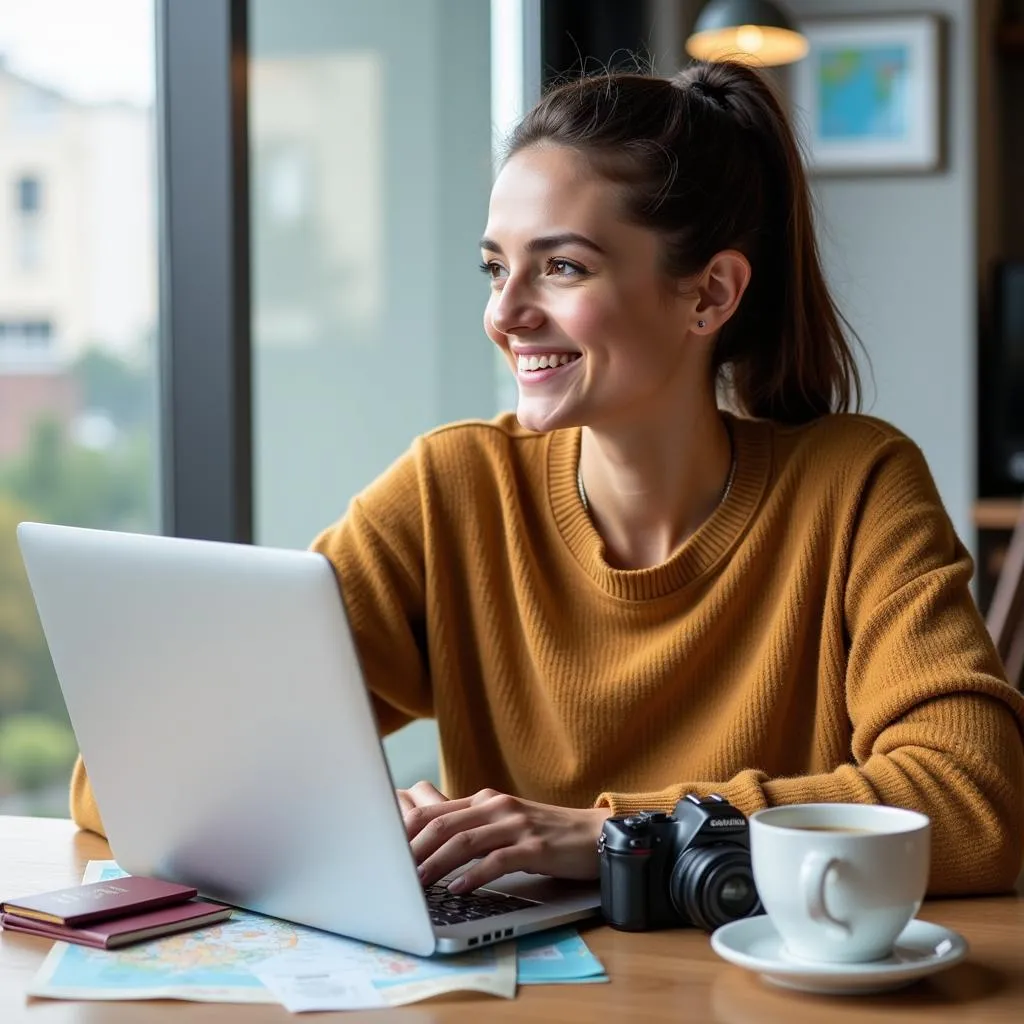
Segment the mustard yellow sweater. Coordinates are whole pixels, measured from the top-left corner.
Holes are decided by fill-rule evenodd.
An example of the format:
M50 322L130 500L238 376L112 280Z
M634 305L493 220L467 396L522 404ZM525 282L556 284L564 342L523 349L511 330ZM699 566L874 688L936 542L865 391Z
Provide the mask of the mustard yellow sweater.
M868 417L841 414L796 428L730 417L738 467L726 501L668 562L648 570L612 570L575 487L580 430L528 433L511 416L444 427L421 438L314 543L335 564L383 733L421 716L437 718L447 792L454 797L490 787L556 805L670 809L688 791L721 793L746 814L768 805L813 801L883 803L922 810L933 820L932 894L996 891L1011 887L1021 867L1024 838L1024 700L1007 682L968 589L972 561L955 535L919 449L893 427ZM72 815L84 827L103 828L80 763L72 783Z

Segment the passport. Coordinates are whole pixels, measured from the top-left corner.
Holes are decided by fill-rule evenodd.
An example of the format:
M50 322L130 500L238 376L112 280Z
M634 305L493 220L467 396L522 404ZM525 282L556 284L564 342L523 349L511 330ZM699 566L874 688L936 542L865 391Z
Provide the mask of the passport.
M142 913L127 915L77 928L21 917L11 913L0 914L0 924L4 929L102 949L114 949L134 943L220 922L230 917L232 908L197 900L191 900L184 903Z
M197 895L197 889L163 880L138 876L130 876L122 878L87 884L6 901L0 907L0 912L45 923L75 927L95 922L156 909L190 900Z

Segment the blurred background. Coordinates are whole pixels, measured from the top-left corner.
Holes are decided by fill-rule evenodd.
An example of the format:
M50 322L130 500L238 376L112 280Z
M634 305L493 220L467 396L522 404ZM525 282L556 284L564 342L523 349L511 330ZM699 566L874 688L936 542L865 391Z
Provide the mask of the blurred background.
M67 815L66 782L76 747L18 555L14 526L24 519L302 548L421 432L454 418L491 416L513 404L513 383L481 330L486 286L477 270L477 247L501 140L520 114L559 76L646 60L663 75L679 69L709 4L686 0L129 0L0 0L0 813ZM897 424L922 445L957 530L978 560L977 599L985 607L1024 491L1024 102L1024 12L1020 3L989 0L901 0L900 12L934 18L935 160L916 166L811 167L826 267L838 300L871 356L866 409ZM890 14L885 0L796 0L775 5L805 36ZM385 743L397 784L437 777L436 734L420 722ZM818 124L804 106L799 62L769 69L804 133Z

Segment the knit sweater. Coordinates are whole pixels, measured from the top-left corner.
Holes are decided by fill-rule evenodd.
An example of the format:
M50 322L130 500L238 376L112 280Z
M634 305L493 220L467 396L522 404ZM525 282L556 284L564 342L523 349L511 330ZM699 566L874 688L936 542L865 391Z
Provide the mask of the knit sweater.
M1024 698L1009 685L969 591L972 562L951 526L920 450L894 427L866 416L836 414L797 428L728 416L736 463L732 486L722 504L667 562L648 569L612 569L575 485L581 431L528 432L507 414L492 421L453 424L424 435L313 544L335 567L382 733L389 733L415 718L434 717L439 726L445 791L455 797L489 787L553 805L607 807L612 814L643 808L670 810L685 793L720 793L744 813L777 804L839 801L887 804L921 810L933 820L931 894L1000 891L1014 885L1024 844ZM102 828L81 764L71 786L73 816L86 827Z

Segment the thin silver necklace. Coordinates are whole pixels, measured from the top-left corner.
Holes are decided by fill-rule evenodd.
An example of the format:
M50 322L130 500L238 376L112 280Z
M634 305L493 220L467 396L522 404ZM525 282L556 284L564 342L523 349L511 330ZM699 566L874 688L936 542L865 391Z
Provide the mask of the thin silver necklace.
M731 458L730 469L724 489L717 503L716 508L721 506L725 501L730 493L735 475L737 463L735 445L731 445ZM578 492L584 509L589 515L590 511L589 502L582 478L582 463L578 460L576 477Z

